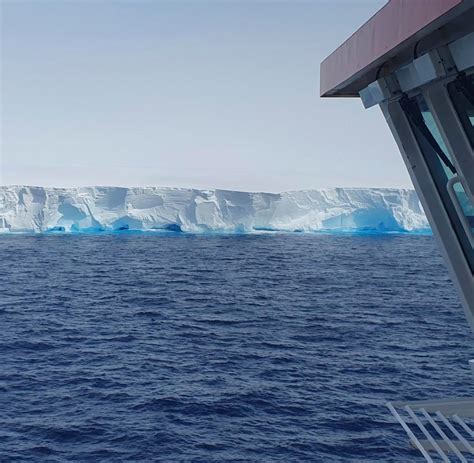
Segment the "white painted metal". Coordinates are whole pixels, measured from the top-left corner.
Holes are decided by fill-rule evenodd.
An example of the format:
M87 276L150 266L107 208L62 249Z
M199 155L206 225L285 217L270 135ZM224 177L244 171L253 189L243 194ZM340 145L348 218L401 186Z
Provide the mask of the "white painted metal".
M359 93L364 106L367 109L371 107L393 98L395 96L401 95L400 85L394 76L388 76L379 79L368 86Z
M461 221L463 227L468 238L469 242L474 250L474 236L471 227L464 214L463 210L456 193L454 187L457 183L463 185L460 178L456 175L449 180L447 184L447 188L448 192Z
M449 48L452 55L457 68L459 71L463 71L469 68L474 66L474 32L473 32L460 39L457 40L450 44L449 43Z
M420 409L421 412L431 425L436 431L451 450L463 463L467 463L467 460L463 456L457 447L439 426L432 417L428 413L424 408Z
M450 271L453 282L458 290L468 323L474 332L474 278L460 243L430 172L407 117L398 101L384 102L380 106L399 148L411 178L427 216L440 249Z
M446 418L445 416L438 411L437 413L436 411L436 416L442 420L443 422L457 438L461 441L471 454L474 454L474 449L471 445L457 430Z
M427 461L439 461L439 459L444 462L459 461L467 463L467 457L474 455L474 449L472 439L474 437L473 432L466 422L457 415L461 407L469 411L465 419L474 420L474 397L465 399L449 399L437 401L424 401L405 403L388 403L387 405L393 415L402 426L414 447L418 449ZM427 440L422 440L418 436L423 434ZM448 432L455 438L449 437Z
M405 92L409 91L426 84L436 79L445 75L445 70L440 57L437 51L435 50L423 55L407 65L402 67L395 72L400 86L401 90Z
M382 85L382 80L377 80L369 85L364 89L359 94L365 109L367 109L379 104L383 101L387 100L390 96L385 90Z
M466 433L467 433L472 437L474 437L474 431L472 431L470 427L456 414L451 417L463 428Z
M436 441L416 415L411 408L407 404L404 408L408 413L413 420L427 438L437 452L445 463L449 463L450 461L448 457L440 447Z
M387 405L390 410L395 418L396 418L407 433L411 440L425 458L428 463L434 463L428 452L420 442L407 424L402 418L390 402Z
M422 89L424 97L432 114L438 128L441 134L455 166L467 193L470 197L474 205L474 152L461 122L447 90L447 85L452 79L427 86Z

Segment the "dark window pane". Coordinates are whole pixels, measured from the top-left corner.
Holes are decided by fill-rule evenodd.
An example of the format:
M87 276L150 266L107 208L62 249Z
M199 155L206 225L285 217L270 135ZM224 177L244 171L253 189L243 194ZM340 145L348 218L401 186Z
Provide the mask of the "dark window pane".
M473 147L474 147L474 76L461 76L448 85L448 91L461 121Z
M455 168L442 136L438 129L433 117L422 95L410 100L402 100L401 104L411 124L414 133L449 217L452 225L458 237L472 271L474 272L474 246L470 243L474 243L474 209L460 182L455 180L450 194L449 181L457 175Z

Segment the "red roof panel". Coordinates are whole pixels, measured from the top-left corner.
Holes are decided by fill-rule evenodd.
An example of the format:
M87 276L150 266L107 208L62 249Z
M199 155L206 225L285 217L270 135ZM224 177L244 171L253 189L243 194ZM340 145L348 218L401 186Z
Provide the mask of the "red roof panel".
M330 96L334 91L343 87L345 83L379 59L423 29L458 5L464 0L390 0L387 4L345 42L321 63L321 77L320 86L321 96Z

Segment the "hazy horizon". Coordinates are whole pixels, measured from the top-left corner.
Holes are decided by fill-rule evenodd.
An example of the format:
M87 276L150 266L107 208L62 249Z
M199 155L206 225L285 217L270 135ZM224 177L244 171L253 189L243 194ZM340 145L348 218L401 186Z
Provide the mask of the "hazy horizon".
M179 2L59 1L2 1L1 12L1 185L82 186L150 186L266 192L281 192L335 187L412 188L406 169L381 112L375 108L366 112L358 99L319 99L319 63L386 2L382 0L330 0L233 2L196 0Z
M0 188L15 188L19 187L24 188L61 189L68 190L82 188L108 188L115 189L124 188L128 189L141 188L172 189L210 191L215 190L235 192L250 193L279 194L295 192L330 190L340 189L345 190L352 190L356 189L365 190L405 190L407 189L415 191L413 186L401 187L353 186L347 187L339 185L316 188L293 189L277 191L255 190L220 188L200 188L189 186L167 186L158 184L128 185L103 184L87 185L58 186L52 185L27 184L1 184Z

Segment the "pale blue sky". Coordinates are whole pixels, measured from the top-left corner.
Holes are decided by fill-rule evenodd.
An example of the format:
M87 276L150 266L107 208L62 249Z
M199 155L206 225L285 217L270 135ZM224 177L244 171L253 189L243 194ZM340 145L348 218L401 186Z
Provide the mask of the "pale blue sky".
M35 184L52 186L101 185L151 185L274 191L340 186L410 186L410 182L395 144L378 108L366 112L358 100L319 100L319 62L386 2L382 0L195 1L8 1L1 1L2 177L2 184Z

